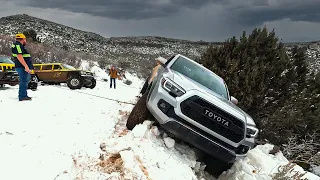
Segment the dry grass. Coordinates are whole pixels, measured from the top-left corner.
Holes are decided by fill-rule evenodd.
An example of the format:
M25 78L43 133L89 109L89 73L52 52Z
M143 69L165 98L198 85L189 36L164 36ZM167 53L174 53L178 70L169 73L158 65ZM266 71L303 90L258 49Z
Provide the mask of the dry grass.
M301 172L294 171L294 167L297 164L290 162L289 163L283 166L279 166L278 169L278 173L275 173L273 177L271 178L274 180L307 180L306 178L302 178L306 173L306 172L302 174ZM288 176L288 174L291 174L294 173L292 176Z
M142 161L141 160L137 155L136 157L135 157L137 161L139 164L139 166L141 170L147 178L147 180L151 180L151 177L150 179L149 174L146 167L144 166Z
M116 172L120 173L121 176L124 176L124 170L123 161L120 154L112 154L114 155L110 155L107 159L100 162L97 165L101 167L102 168L102 172L109 174Z
M115 126L113 134L113 137L121 137L126 135L129 131L126 127L126 122L128 117L130 113L131 112L119 110L119 114L121 117Z

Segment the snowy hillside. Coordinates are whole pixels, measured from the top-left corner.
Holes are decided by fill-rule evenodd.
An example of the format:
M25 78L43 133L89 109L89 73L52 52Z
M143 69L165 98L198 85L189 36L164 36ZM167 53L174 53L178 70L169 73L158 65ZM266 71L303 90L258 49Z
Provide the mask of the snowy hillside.
M125 126L126 119L132 108L143 81L128 73L127 78L133 81L132 86L124 85L122 81L118 81L117 89L108 89L108 82L98 81L96 89L71 90L64 85L60 86L39 86L38 91L30 91L29 95L34 99L29 102L17 102L18 86L8 87L0 89L0 111L6 113L1 113L0 124L0 170L1 168L0 179L17 180L23 179L42 180L103 180L107 179L114 180L118 179L157 180L169 179L182 180L210 180L215 178L204 171L205 167L203 163L198 162L194 150L186 145L177 143L156 127L152 126L150 121L146 121L129 132ZM277 171L288 172L292 166L280 167L289 163L280 152L275 155L268 154L274 146L268 145L258 146L249 152L246 159L236 162L230 170L221 175L218 179L225 180L268 180L279 178L283 175L293 178L294 172L286 175ZM319 177L307 172L304 176L311 180L319 180ZM96 71L98 76L103 75L103 71L97 67L90 69ZM304 172L301 167L294 166L295 171Z
M130 62L133 67L136 68L142 66L146 67L146 64L150 64L150 60L160 55L166 54L181 53L197 59L210 43L201 41L197 42L157 37L118 37L106 38L94 33L81 31L76 29L52 22L26 15L17 15L0 18L0 34L13 35L18 32L22 32L28 29L32 29L36 31L38 40L46 44L59 47L65 49L65 50L86 52L92 56L91 58L95 58L99 57L110 63L126 62Z
M45 45L43 47L54 46L66 51L71 51L84 52L87 60L102 61L108 64L128 65L132 69L139 72L147 71L152 67L154 58L160 55L171 55L177 53L185 55L193 59L198 59L209 45L221 45L221 42L215 42L191 41L174 39L159 37L116 37L106 38L94 33L79 30L66 26L31 16L25 15L17 15L0 18L0 35L8 35L12 36L18 32L22 32L26 30L34 30L37 35L37 39ZM289 48L293 46L293 45L306 46L308 49L309 64L311 69L320 69L320 42L311 42L309 43L292 43L284 44ZM48 50L41 50L45 52ZM2 47L0 47L0 53Z

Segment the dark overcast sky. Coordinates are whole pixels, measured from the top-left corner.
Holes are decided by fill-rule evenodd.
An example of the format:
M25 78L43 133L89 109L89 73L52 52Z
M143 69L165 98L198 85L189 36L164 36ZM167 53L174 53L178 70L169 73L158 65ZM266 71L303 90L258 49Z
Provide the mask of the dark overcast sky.
M261 27L265 25L270 29L275 28L277 35L286 42L320 40L320 0L9 0L0 0L0 17L5 16L24 13L73 27L79 29L94 32L102 35L106 37L115 36L147 36L151 35L194 40L217 41L222 41L234 35L239 37L243 30L251 31L255 27Z

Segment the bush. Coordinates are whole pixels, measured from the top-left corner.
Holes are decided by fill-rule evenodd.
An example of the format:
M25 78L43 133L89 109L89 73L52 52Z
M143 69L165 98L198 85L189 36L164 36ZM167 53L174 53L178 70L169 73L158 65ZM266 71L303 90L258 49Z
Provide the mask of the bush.
M132 81L131 81L127 79L126 80L125 79L123 83L127 85L131 85L132 83Z
M32 29L29 29L23 32L23 33L26 37L28 40L32 40L34 42L38 42L37 35L36 31Z
M309 134L302 139L300 139L298 135L293 136L289 138L288 143L283 145L283 151L282 151L285 156L293 161L298 164L305 169L310 169L311 165L315 165L319 166L320 164L320 150L319 152L320 146L320 135L316 132L312 134Z
M320 74L313 72L309 73L307 66L305 48L296 46L291 49L287 50L282 43L278 41L274 31L268 32L267 28L261 29L254 29L248 37L244 31L242 36L238 39L234 37L228 40L220 47L210 47L201 57L200 62L209 69L219 75L225 80L231 94L239 99L239 106L252 116L261 132L259 138L268 140L275 145L282 146L282 150L286 148L283 144L302 144L306 145L307 141L301 140L308 136L309 140L314 142L320 137L310 136L307 135L320 132ZM312 150L298 151L294 150L295 153L285 153L289 159L302 162L310 165L312 155L320 151L320 146L314 146ZM297 137L294 139L289 139L293 137Z
M297 171L294 171L294 167L297 165L289 161L289 163L283 166L279 166L278 169L278 173L275 173L273 177L272 176L272 180L307 180L307 178L301 179L306 173L303 173L303 174Z

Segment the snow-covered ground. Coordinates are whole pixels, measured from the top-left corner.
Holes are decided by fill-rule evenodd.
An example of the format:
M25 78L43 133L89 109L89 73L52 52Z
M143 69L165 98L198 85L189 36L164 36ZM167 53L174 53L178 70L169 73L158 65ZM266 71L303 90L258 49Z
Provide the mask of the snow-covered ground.
M143 125L139 125L132 131L128 131L125 127L125 121L136 99L143 81L128 74L127 78L134 82L129 86L117 80L117 89L110 89L108 82L98 81L96 89L71 90L65 86L39 86L38 91L29 91L29 95L34 99L29 102L17 102L18 86L5 88L0 90L0 180L11 180L30 179L35 180L74 180L137 179L168 180L173 179L180 180L205 179L216 179L204 171L204 165L196 160L195 152L186 145L175 143L174 140L161 133L156 127L152 126L150 121L145 121ZM231 170L221 175L218 179L233 179L238 180L243 179L247 180L254 179L271 179L278 171L280 165L289 164L280 151L276 156L268 154L273 145L263 145L250 151L247 158L234 164ZM320 179L320 177L308 173L304 176L314 180ZM296 170L303 172L302 168L295 166Z

